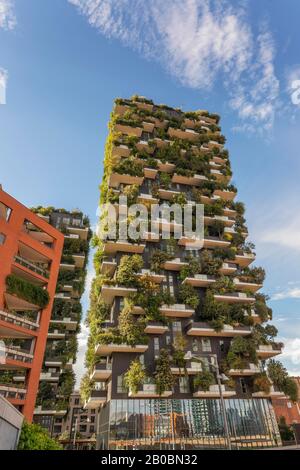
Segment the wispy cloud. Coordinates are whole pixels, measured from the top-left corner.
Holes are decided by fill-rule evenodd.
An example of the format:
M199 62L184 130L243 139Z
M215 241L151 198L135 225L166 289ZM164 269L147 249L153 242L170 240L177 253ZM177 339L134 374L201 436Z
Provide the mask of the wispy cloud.
M14 8L14 2L11 0L0 0L0 28L6 29L9 30L13 29L16 25L16 18Z
M300 338L296 337L298 338L285 338L284 341L285 346L284 347L282 355L279 357L286 361L290 361L291 364L296 365L300 365Z
M225 0L167 0L163 2L156 0L149 2L145 0L67 0L78 7L79 11L88 18L89 23L108 37L118 39L124 44L136 50L146 58L157 61L183 84L189 87L208 90L213 88L217 81L222 81L227 92L229 106L237 112L238 122L236 129L240 130L245 128L249 131L258 128L267 130L272 127L279 90L279 85L274 69L275 45L266 23L261 24L259 34L251 28L245 8L239 5L233 7Z
M78 343L78 350L77 355L76 362L74 365L74 370L76 377L76 388L78 388L80 384L81 379L85 372L85 365L84 367L85 360L85 356L87 344L89 333L89 329L83 322L81 325L81 330L79 334L77 335Z

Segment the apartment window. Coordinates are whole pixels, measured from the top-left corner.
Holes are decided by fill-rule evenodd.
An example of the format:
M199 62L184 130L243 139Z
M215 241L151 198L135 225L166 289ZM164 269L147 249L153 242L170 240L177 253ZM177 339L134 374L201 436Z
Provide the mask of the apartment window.
M223 352L224 352L225 348L224 341L222 340L219 341L220 351Z
M81 219L73 219L72 221L72 225L74 226L78 226L77 227L81 225Z
M61 433L62 428L60 427L62 426L54 426L53 429L54 434L58 434Z
M242 393L245 394L247 393L247 385L244 378L240 378L240 385Z
M172 295L174 295L174 291L173 276L172 274L168 273L167 276L168 281L169 293Z
M69 225L70 223L70 218L65 218L65 216L62 220L63 224L65 225Z
M139 358L140 363L141 363L143 366L145 362L144 359L144 355L140 355Z
M86 425L80 425L79 429L81 433L82 432L86 432Z
M10 208L3 203L0 202L0 218L6 220L4 221L8 222L11 216L12 211L11 208Z
M124 297L121 297L119 303L120 312L124 307Z
M94 426L90 426L90 433L94 433L95 431L95 427Z
M188 377L180 377L179 380L179 387L180 393L189 393L190 391L189 385L189 381Z
M171 343L171 339L170 335L168 335L165 337L166 343L166 345L170 345Z
M96 409L91 409L91 414L95 414L96 413Z
M90 421L92 423L96 422L95 421L95 416L91 416Z
M159 339L158 337L154 337L154 354L155 358L157 358L159 354Z
M79 398L75 398L74 403L75 405L79 405L80 403L80 399Z
M180 321L174 321L172 324L172 329L174 334L179 333L181 333L182 332L181 323Z
M292 403L288 401L287 404L287 408L292 408Z
M165 247L167 253L171 255L175 255L175 247L173 243L170 243L167 239Z
M126 393L127 390L126 389L124 382L124 377L125 376L121 375L117 377L117 393Z
M3 245L4 244L6 239L6 235L2 233L0 233L0 245Z
M205 352L211 352L211 343L210 339L206 338L202 338L201 340L202 346L202 351Z
M198 340L199 339L193 338L192 343L192 351L194 352L198 352L199 347Z

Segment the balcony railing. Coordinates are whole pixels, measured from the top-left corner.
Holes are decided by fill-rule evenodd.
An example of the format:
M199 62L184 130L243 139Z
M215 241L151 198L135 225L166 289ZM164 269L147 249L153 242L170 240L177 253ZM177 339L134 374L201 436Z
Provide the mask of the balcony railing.
M21 326L22 327L33 331L37 331L39 327L39 324L29 320L19 315L13 314L4 310L0 310L0 320L2 320L8 323L13 324L17 326Z
M6 359L8 359L26 363L32 363L33 357L34 356L26 351L24 351L17 349L12 348L14 347L5 347L5 355Z
M42 276L46 278L49 278L49 271L48 271L29 261L19 255L16 255L14 259L16 263L36 273L37 274Z
M26 389L17 387L15 385L11 384L0 384L0 396L2 396L7 399L21 400L25 400L27 391Z

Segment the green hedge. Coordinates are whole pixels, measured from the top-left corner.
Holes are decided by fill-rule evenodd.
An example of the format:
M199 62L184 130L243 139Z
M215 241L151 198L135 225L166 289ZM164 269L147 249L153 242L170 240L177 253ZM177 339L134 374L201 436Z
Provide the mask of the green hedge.
M48 305L50 299L48 291L41 288L41 287L33 285L29 282L22 279L12 274L8 275L6 279L7 291L10 294L14 294L23 299L29 302L44 308Z

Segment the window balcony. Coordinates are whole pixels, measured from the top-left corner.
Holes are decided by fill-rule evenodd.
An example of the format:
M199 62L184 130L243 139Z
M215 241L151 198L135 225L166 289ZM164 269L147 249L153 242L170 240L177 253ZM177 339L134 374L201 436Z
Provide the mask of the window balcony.
M21 388L17 387L12 384L0 384L0 396L1 396L12 402L17 401L24 401L26 397L27 391L25 388Z
M146 326L144 332L148 334L154 334L158 335L163 334L170 329L165 325L164 325L159 322L152 321L148 321Z
M104 301L106 303L110 305L113 303L115 297L128 297L129 295L137 292L137 288L131 288L118 285L114 286L115 285L103 285L101 289L101 297Z
M204 221L205 225L211 225L215 223L216 221L220 221L223 222L225 227L231 227L234 225L235 221L233 218L229 218L228 216L220 216L214 215L216 216L204 216Z
M171 173L175 170L176 166L175 164L166 162L162 162L158 160L158 162L157 160L159 170L166 173Z
M231 201L235 198L236 194L236 192L224 189L216 189L213 194L213 195L218 196L225 200Z
M5 356L7 360L9 360L21 362L25 364L31 364L33 359L33 354L31 354L27 351L24 351L15 347L10 347L6 346L5 349Z
M229 275L235 273L237 269L237 265L233 263L225 262L223 262L221 267L219 270L220 273L224 275Z
M221 240L220 238L216 237L209 236L205 236L203 243L203 247L206 248L224 248L230 246L230 242L225 240Z
M158 138L159 137L156 137L153 139L157 147L158 148L162 148L168 146L171 142L170 140Z
M97 408L104 404L107 400L107 390L92 390L89 399L85 402L84 407L86 409L92 409Z
M52 368L57 367L62 367L63 365L62 359L59 357L52 357L48 356L48 358L46 353L45 366L48 367Z
M118 160L121 158L125 158L129 157L130 153L130 150L128 146L123 144L119 144L121 145L113 145L112 150L112 157L117 160Z
M146 245L135 243L131 243L128 241L124 241L118 240L116 241L106 241L104 244L104 254L114 254L118 252L133 253L140 254L144 252L145 246Z
M237 254L236 253L235 259L232 261L237 264L241 267L244 268L250 265L255 259L255 254L253 253L249 253L243 252L245 253Z
M221 397L218 385L215 384L210 386L208 391L199 390L193 393L193 397L198 398L217 398ZM231 390L224 385L221 385L223 398L224 397L232 397L236 395L236 391L235 390Z
M179 195L182 193L179 191L173 190L160 188L158 191L159 197L162 199L168 200L172 200L175 196Z
M174 258L174 259L166 261L163 266L163 269L173 271L180 271L183 267L188 266L188 263L181 260L183 259L180 258Z
M171 391L165 391L163 394L159 395L156 390L156 385L151 383L147 383L149 384L143 384L138 391L134 393L130 390L128 394L129 397L140 398L165 398L169 397L174 393L170 390Z
M192 142L196 142L199 138L199 133L195 131L192 129L188 129L184 130L170 127L169 126L168 133L170 137L174 137L180 139L187 140Z
M257 374L261 372L260 368L256 365L252 363L249 363L245 368L241 369L230 369L228 373L228 375L233 376L251 376Z
M262 288L262 284L259 284L251 282L244 282L239 280L239 278L234 278L233 281L237 289L243 291L249 291L254 293L258 291L258 290Z
M250 335L252 331L251 327L239 325L234 327L231 325L223 325L222 330L217 331L213 328L206 322L192 322L187 329L187 336L206 336L227 337L246 336Z
M148 345L136 345L132 346L127 344L115 344L111 343L109 344L98 344L95 349L95 353L96 355L105 356L110 355L113 353L136 353L141 354L145 352L148 348Z
M14 259L14 263L25 268L27 270L40 276L44 278L45 280L49 278L49 272L48 270L43 268L38 265L19 255L16 255ZM28 281L28 275L27 277L25 273L22 273L19 269L16 274L20 276L25 277Z
M158 173L158 170L153 168L149 168L145 167L144 170L144 174L145 178L151 179L155 179Z
M138 185L138 186L142 185L143 181L144 181L144 177L134 176L123 174L116 173L112 173L109 178L108 184L110 188L118 188L120 184L134 185Z
M106 361L102 362L96 363L93 370L90 376L90 379L97 382L98 381L102 381L107 380L111 377L112 373L112 365L109 361Z
M159 310L161 314L171 318L189 318L194 315L195 311L195 310L188 307L184 304L174 304L172 305L162 305Z
M276 343L272 344L264 345L259 345L258 349L256 351L258 357L262 359L266 359L271 358L282 353L282 350L281 345L275 344Z
M246 303L250 304L255 302L255 298L253 297L248 297L246 293L234 292L235 293L221 294L215 294L214 297L215 300L227 303Z
M175 173L172 177L172 183L179 184L189 185L194 186L199 186L203 181L207 181L207 179L204 175L200 175L196 174L193 176L187 176L179 175Z
M228 183L230 181L231 177L230 175L224 175L220 170L216 169L211 169L210 171L211 175L215 177L217 181L223 182L227 182Z
M4 310L0 310L0 321L2 321L10 325L8 327L9 329L12 325L19 326L28 330L35 331L39 330L39 324L22 316L15 313L11 313ZM0 336L4 337L4 331L3 333L2 328L0 325ZM21 336L15 335L19 337Z
M167 279L166 278L164 275L158 274L152 271L149 270L151 269L143 269L136 275L140 278L141 278L146 276L147 277L152 281L159 284Z
M126 135L132 136L141 137L143 130L143 129L139 127L135 127L127 125L120 124L116 124L114 128L115 132L119 132Z
M117 267L117 263L115 258L111 258L109 259L104 259L101 264L101 274L106 274L110 276L111 276L114 274Z
M66 334L65 333L65 332L60 331L56 329L52 330L54 331L48 331L48 333L47 338L50 339L57 339L55 340L65 339Z
M215 283L216 281L214 277L206 275L207 274L196 274L192 277L188 277L184 279L183 284L187 284L191 285L195 287L206 287L211 285Z
M142 124L143 124L143 128L144 132L152 133L154 129L155 125L153 122L149 122L143 121Z
M74 271L75 269L75 264L65 263L67 262L61 262L60 265L60 269L68 271Z

